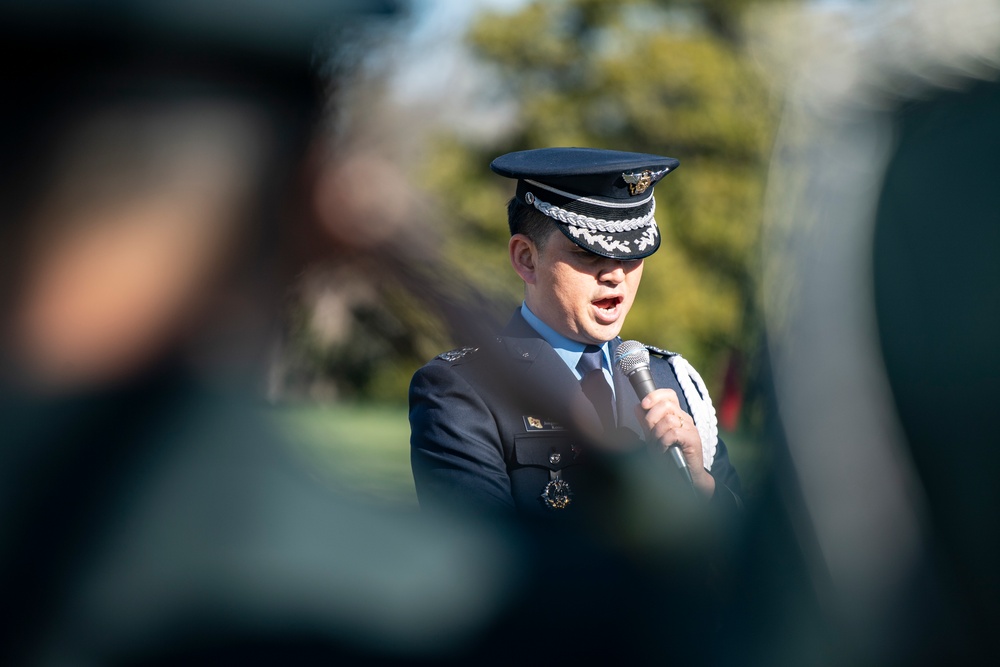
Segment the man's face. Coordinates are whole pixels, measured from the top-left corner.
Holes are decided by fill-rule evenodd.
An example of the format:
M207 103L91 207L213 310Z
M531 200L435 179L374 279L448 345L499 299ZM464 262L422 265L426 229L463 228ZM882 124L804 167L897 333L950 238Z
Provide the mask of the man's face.
M533 313L559 333L573 340L587 344L600 344L617 336L633 303L642 276L643 260L615 260L593 254L576 245L561 233L553 232L541 250L535 250L535 270L531 280L526 280L526 302Z

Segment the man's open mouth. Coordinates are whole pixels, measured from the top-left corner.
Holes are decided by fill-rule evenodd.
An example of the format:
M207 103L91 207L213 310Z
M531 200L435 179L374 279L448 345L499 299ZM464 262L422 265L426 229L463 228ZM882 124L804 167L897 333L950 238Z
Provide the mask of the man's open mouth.
M606 310L612 310L618 306L623 300L621 296L616 296L597 300L592 303L597 307Z

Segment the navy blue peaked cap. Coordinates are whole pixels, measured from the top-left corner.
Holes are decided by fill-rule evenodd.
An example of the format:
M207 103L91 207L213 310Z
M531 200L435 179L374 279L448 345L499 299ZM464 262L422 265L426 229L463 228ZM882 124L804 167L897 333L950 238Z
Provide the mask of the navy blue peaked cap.
M655 204L653 189L656 183L679 166L678 159L648 154L589 148L556 147L513 152L496 158L490 165L493 171L505 177L517 179L516 198L524 204L535 208L555 221L559 229L574 243L595 254L616 259L639 259L650 255L658 249L661 238L654 218Z

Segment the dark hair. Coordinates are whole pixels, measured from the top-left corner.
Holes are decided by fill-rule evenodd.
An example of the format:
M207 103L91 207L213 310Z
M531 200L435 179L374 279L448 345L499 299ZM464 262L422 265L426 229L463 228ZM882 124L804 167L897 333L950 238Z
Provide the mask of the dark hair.
M515 197L508 202L507 210L508 214L508 223L511 236L518 234L523 234L533 241L540 250L548 239L550 234L555 231L555 222L533 207L525 204Z

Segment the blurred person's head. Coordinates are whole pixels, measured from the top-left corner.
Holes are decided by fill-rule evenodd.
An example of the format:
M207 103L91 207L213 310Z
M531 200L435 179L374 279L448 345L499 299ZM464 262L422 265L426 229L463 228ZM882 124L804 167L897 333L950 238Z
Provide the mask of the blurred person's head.
M4 311L1 356L9 381L45 389L82 388L117 381L170 359L223 354L245 360L259 353L260 287L273 285L276 253L286 228L307 213L301 203L309 183L305 158L326 94L316 73L316 40L334 27L352 3L239 3L216 10L196 7L194 3L104 3L91 9L56 3L13 3L5 12L2 66L7 100L0 114L0 213L3 217L0 307Z

